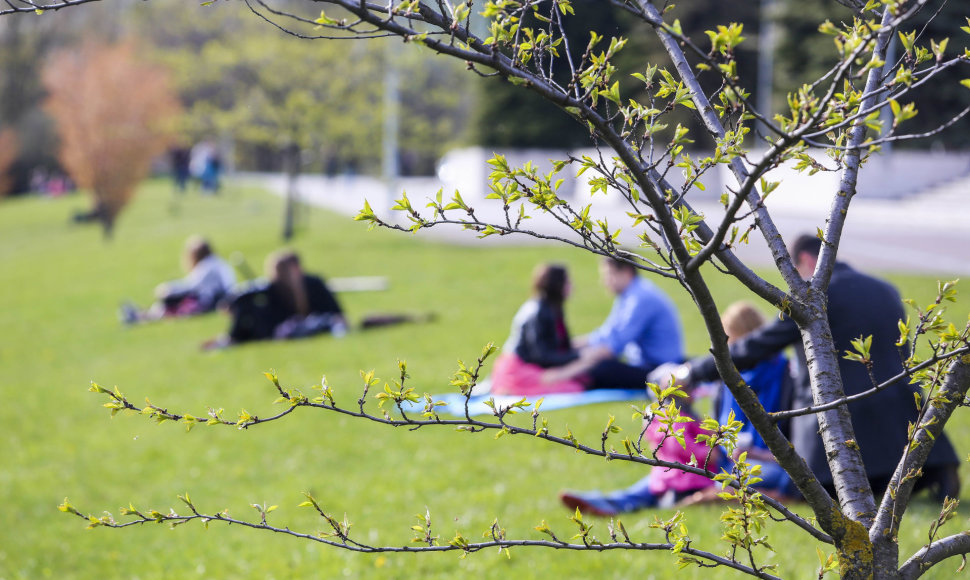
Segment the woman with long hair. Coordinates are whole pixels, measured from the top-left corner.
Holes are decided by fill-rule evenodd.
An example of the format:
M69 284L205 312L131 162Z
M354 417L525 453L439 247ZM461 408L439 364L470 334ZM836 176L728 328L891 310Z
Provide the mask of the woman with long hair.
M577 379L549 382L542 378L546 369L564 365L578 359L578 352L573 349L565 321L563 305L569 295L571 287L566 267L559 264L540 264L533 274L532 297L520 307L513 320L511 333L503 348L502 354L497 359L491 377L491 392L497 394L533 395L554 392L576 392L584 390L583 382Z
M268 255L265 264L265 281L256 284L234 297L229 306L231 321L227 335L203 343L203 349L221 348L233 344L257 340L297 338L327 332L339 335L346 331L347 324L341 308L333 294L320 277L304 273L298 255L290 250L281 250Z
M298 255L291 250L283 250L268 256L266 264L266 274L270 281L269 289L271 310L273 317L273 339L296 338L326 332L341 333L346 330L346 322L342 310L333 294L321 278L303 272Z

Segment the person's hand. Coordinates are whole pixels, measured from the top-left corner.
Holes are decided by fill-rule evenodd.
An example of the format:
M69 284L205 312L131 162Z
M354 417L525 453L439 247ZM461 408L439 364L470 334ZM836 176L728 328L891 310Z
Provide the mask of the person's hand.
M587 346L579 350L579 357L578 361L587 368L590 368L599 362L614 357L613 353L608 347L600 345L596 345L592 346Z
M540 377L541 382L545 384L555 383L572 379L586 372L600 361L612 356L612 352L608 348L601 346L590 346L579 350L578 358L563 366L546 369Z
M540 377L540 381L544 384L550 384L557 383L573 379L584 372L584 366L578 360L563 366L549 368L544 371Z
M563 381L568 379L567 374L565 371L565 367L558 367L545 370L540 376L540 382L544 384L551 384Z
M647 378L647 382L656 384L662 388L665 388L673 384L684 387L691 385L690 376L690 367L688 364L666 363L661 365L649 373Z

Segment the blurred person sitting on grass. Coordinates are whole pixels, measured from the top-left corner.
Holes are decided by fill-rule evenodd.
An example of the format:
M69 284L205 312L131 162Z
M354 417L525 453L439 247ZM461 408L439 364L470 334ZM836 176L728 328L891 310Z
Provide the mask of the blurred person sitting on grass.
M339 336L346 332L347 325L340 305L321 277L304 273L298 255L290 250L280 250L268 256L265 264L266 280L255 283L229 300L228 309L231 319L228 334L206 342L203 349L221 348L233 344L258 340L299 338L329 332Z
M846 356L837 359L845 396L853 397L870 391L868 395L849 402L846 406L872 491L879 497L887 490L901 457L909 448L910 426L919 421L919 407L913 402L919 391L918 386L910 384L903 362L909 357L909 341L899 342L899 321L907 319L898 291L888 282L861 272L838 260L833 266L827 290L827 310L829 326L836 353L855 352L853 341L866 336L869 364L862 364ZM738 370L745 371L773 358L782 350L792 346L798 364L793 365L794 377L790 409L804 409L816 404L809 369L809 360L802 341L801 330L791 317L782 315L729 345L731 357ZM928 489L936 502L960 496L959 459L946 433L941 433L933 443L914 490ZM835 482L828 464L828 454L823 443L816 413L805 413L792 417L789 430L791 444L834 498ZM789 251L798 272L806 282L814 278L823 242L816 235L806 234L794 239ZM667 378L673 376L680 385L718 380L719 375L712 355L693 359L663 374Z
M189 273L183 278L165 282L158 285L155 290L156 302L146 310L140 310L128 301L122 305L119 315L122 321L128 324L162 319L168 317L180 317L196 315L213 311L220 300L228 295L236 284L236 276L233 268L216 254L207 240L200 236L191 236L186 242L182 255L183 268Z
M732 419L744 423L737 436L737 444L730 458L725 452L722 468L730 473L742 453L746 453L746 463L760 467L759 482L753 486L765 495L784 502L799 498L800 494L788 474L777 462L760 435L749 422L725 383L721 382L711 411L721 425L728 424ZM788 359L783 352L779 352L740 374L745 383L752 389L767 412L771 413L790 409L793 384ZM746 302L735 302L728 306L720 318L730 345L765 325L765 318L754 306ZM688 504L715 501L720 490L719 486L700 491L685 499L681 504ZM788 436L787 422L779 427ZM658 370L658 374L672 371L671 367Z
M511 332L495 364L490 378L492 394L530 396L556 392L563 393L584 391L585 385L581 377L548 383L542 379L545 369L563 366L578 359L579 353L572 347L564 316L563 305L570 293L571 285L566 268L558 264L539 264L533 275L533 296L520 307L513 320Z
M578 509L585 514L607 517L653 507L670 507L698 492L714 486L714 482L706 476L669 467L653 466L646 476L627 488L605 493L598 491L564 491L559 496L564 505L573 510ZM693 386L682 389L687 396L677 401L683 406L678 407L673 403L664 405L661 412L654 415L644 426L642 445L645 452L653 452L656 460L676 464L690 465L716 473L720 459L719 448L710 449L706 443L697 441L697 436L709 433L701 428L701 421L691 407L694 391ZM688 420L665 425L673 420L677 411ZM675 432L683 429L683 445L676 439Z
M688 474L675 469L654 467L648 475L628 488L609 493L591 492L566 492L561 495L562 501L570 508L579 507L581 511L595 515L608 516L663 505L684 505L714 501L721 488L702 476ZM732 418L745 424L738 433L737 445L730 458L722 447L714 456L718 459L711 471L718 471L717 466L729 472L742 453L746 454L746 463L759 466L761 481L754 486L762 493L782 501L801 497L789 475L777 463L761 437L747 420L727 386L721 382L712 411L720 424L728 424ZM793 382L790 376L788 358L780 352L742 373L743 380L758 396L766 411L773 412L789 408ZM722 316L722 324L731 344L763 326L766 319L751 305L743 301L730 304ZM670 455L662 448L657 454L657 459L689 464L691 453L699 460L708 453L706 445L695 443L694 438L700 432L696 426L685 430L685 447L673 449ZM650 376L650 382L663 383L678 369L679 364L668 364L657 368ZM671 479L679 482L677 474L687 482L670 490L662 485L658 478ZM653 446L657 436L653 420L647 438ZM683 386L692 397L698 385ZM691 416L690 407L686 403L682 414ZM697 490L685 491L688 486L696 484ZM660 493L668 494L658 499Z

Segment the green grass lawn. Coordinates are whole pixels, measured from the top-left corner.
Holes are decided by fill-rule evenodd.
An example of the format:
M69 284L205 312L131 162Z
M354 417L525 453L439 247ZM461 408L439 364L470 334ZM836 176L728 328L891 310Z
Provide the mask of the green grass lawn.
M380 311L435 311L436 322L283 343L255 344L218 352L200 353L200 343L226 329L222 314L130 328L119 325L115 310L125 297L147 305L155 283L180 276L178 258L184 239L193 232L207 235L220 253L242 252L255 267L279 244L280 201L260 191L229 187L221 197L172 199L168 183L149 183L121 217L113 241L105 243L98 228L68 223L71 212L86 206L83 198L9 200L0 204L0 449L0 578L231 578L362 577L667 578L677 570L669 553L570 553L538 549L513 549L511 560L492 551L471 555L360 555L277 535L221 525L86 530L84 522L56 510L66 495L82 512L118 514L118 506L183 510L175 495L189 493L199 509L253 519L252 502L279 505L270 522L313 533L325 524L299 504L308 490L331 512L354 521L353 534L371 544L408 545L415 514L431 510L437 532L446 542L458 530L475 541L496 517L511 538L540 538L534 527L544 520L562 537L571 537L575 528L555 496L562 488L614 488L640 477L638 467L590 458L534 439L458 433L446 428L409 432L322 412L299 411L285 420L249 430L201 426L188 433L178 424L157 425L139 416L109 416L102 397L88 392L89 381L123 390L130 398L200 415L209 407L265 415L274 411L275 390L261 373L275 368L285 386L308 387L325 375L339 402L350 406L360 393L359 371L374 369L378 377L394 379L398 359L407 360L412 383L419 391L446 392L458 360L473 361L488 341L502 344L517 306L527 297L530 272L537 262L556 260L570 265L575 290L566 312L574 333L587 332L605 317L611 299L598 285L595 259L577 250L552 246L456 246L427 243L419 237L379 231L323 211L309 211L294 247L301 253L306 269L330 277L386 275L389 291L340 295L351 320ZM790 526L778 523L770 528L777 554L769 557L786 577L813 578L818 564L814 545ZM627 430L636 427L626 403L548 412L553 432L571 431L593 443L611 413ZM697 545L723 551L715 505L688 509L687 521ZM903 529L904 552L921 544L935 512L929 501L917 501ZM684 291L661 282L682 309L690 353L703 353L706 342ZM924 302L936 294L935 278L891 275L904 294ZM663 541L648 525L671 512L645 512L623 518L628 531L642 541ZM958 416L949 430L960 453L970 452L970 434ZM726 280L716 288L723 305L745 294ZM947 563L929 576L948 578L959 563ZM965 295L952 311L963 321L970 303ZM712 571L688 569L678 577L708 578ZM967 525L965 512L947 530ZM598 522L593 532L606 536L606 522Z

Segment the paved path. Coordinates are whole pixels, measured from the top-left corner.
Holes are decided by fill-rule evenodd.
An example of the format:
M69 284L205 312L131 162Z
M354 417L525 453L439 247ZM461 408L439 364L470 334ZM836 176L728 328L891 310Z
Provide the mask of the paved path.
M897 200L856 198L851 208L840 253L841 259L867 270L924 273L961 276L970 275L970 177L963 177L919 195ZM366 198L379 215L388 216L389 192L396 196L405 190L416 207L420 207L444 185L435 178L401 178L390 189L380 180L367 177L328 177L305 174L299 178L298 189L304 202L323 207L351 216L356 214ZM777 191L768 199L779 230L788 240L803 232L810 233L823 226L831 194ZM441 226L423 231L418 235L451 243L539 243L534 239L521 236L494 237L480 241L472 233L456 227ZM739 250L740 257L755 265L768 265L772 261L761 237ZM239 174L236 179L260 183L279 195L285 191L285 179L277 174ZM611 227L620 227L629 222L623 208L601 204L596 209L609 220ZM561 233L563 228L550 219L539 217L529 221L529 227L547 234ZM499 216L492 200L469 201L481 218ZM695 208L709 216L717 215L719 205L711 199L697 201ZM633 231L626 231L621 239L626 243L636 244ZM454 189L445 186L446 193Z

